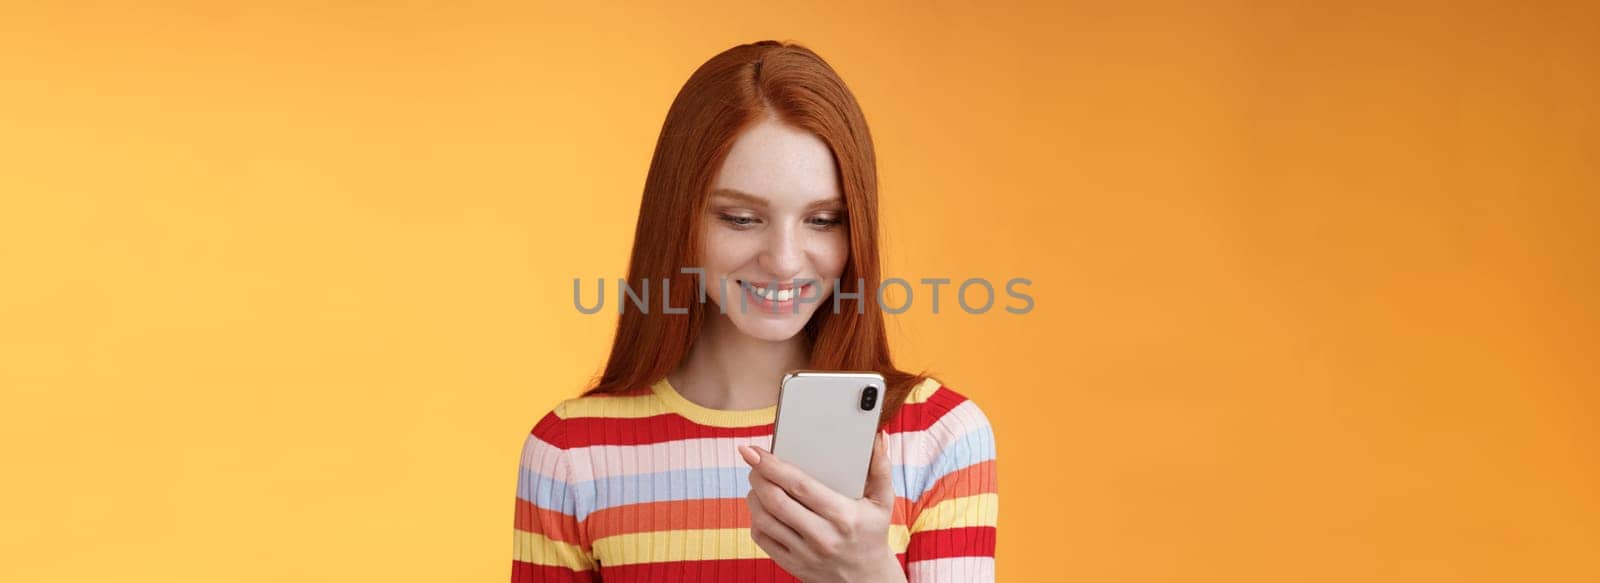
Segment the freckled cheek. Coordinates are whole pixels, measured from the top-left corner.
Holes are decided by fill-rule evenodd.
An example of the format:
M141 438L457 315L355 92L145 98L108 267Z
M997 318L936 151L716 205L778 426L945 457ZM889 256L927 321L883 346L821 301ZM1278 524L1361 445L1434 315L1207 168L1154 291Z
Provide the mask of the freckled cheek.
M725 231L719 232L714 230L704 238L705 244L702 262L708 276L714 278L727 275L732 272L755 260L759 252L759 239L742 236L742 233Z
M841 276L843 268L847 261L849 252L848 241L842 236L831 235L824 237L820 237L814 240L809 247L809 254L820 277L825 280L830 280Z

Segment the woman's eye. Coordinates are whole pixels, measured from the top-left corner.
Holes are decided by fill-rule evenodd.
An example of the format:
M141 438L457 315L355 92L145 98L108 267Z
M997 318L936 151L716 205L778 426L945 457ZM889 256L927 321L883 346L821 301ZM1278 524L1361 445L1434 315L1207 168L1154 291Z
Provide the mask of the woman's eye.
M719 219L731 225L742 227L750 226L758 220L754 217L728 214L724 213L719 213Z
M820 227L829 228L841 224L842 220L838 217L820 216L818 217L813 217L810 221L812 225Z

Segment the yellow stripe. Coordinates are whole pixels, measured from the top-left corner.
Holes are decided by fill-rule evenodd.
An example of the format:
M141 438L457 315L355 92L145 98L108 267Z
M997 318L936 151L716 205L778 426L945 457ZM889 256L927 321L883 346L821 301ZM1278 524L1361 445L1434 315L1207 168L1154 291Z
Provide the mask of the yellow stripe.
M522 531L514 529L514 560L541 565L565 567L577 571L594 569L594 562L576 545L552 540L542 534Z
M921 532L930 530L979 526L996 526L997 512L997 493L986 493L944 500L933 506L923 509L911 527L911 532Z
M906 399L905 403L909 404L926 402L943 384L931 377L929 377L914 387Z
M770 557L752 540L749 528L731 528L727 529L693 529L632 533L606 537L593 542L594 555L605 565L616 565L695 560L749 559ZM888 535L890 548L897 553L905 552L909 544L910 532L904 525L891 525Z
M888 534L889 544L891 552L898 554L906 552L909 545L910 535L910 531L905 525L899 524L891 524Z
M663 414L670 411L652 394L615 397L580 397L562 402L556 409L557 416L566 419L578 417L635 418L640 418Z
M670 561L765 558L769 556L752 541L749 528L693 529L631 533L601 538L592 542L595 555L606 565L617 565Z

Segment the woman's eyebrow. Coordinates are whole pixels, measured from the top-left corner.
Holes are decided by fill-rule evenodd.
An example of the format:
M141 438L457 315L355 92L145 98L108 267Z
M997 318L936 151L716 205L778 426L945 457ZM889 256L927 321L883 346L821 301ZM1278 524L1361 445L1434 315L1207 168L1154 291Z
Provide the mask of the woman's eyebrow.
M722 197L764 208L771 205L766 198L735 189L723 187L712 190L710 194L713 197ZM807 210L820 208L838 209L844 206L841 200L836 198L814 200L806 206Z
M837 198L831 198L829 199L819 199L808 204L807 209L810 210L820 209L835 210L842 210L844 206L843 202Z
M767 207L769 204L766 199L755 195L738 190L729 188L718 188L711 191L710 196L715 197L719 196L762 207Z

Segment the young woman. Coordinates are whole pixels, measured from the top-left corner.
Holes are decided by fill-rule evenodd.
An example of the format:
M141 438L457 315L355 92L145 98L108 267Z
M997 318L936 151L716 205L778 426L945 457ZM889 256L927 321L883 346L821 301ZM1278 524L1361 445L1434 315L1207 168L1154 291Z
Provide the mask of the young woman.
M932 378L898 370L890 358L882 313L876 299L879 271L875 152L865 119L854 97L830 65L803 46L765 41L734 47L712 58L692 75L670 106L646 179L628 274L631 289L654 292L642 308L628 298L603 374L584 395L562 402L537 422L523 446L516 507L513 581L992 581L997 501L994 436L983 412L972 402ZM842 496L769 452L779 380L790 369L877 371L888 381L865 497Z

